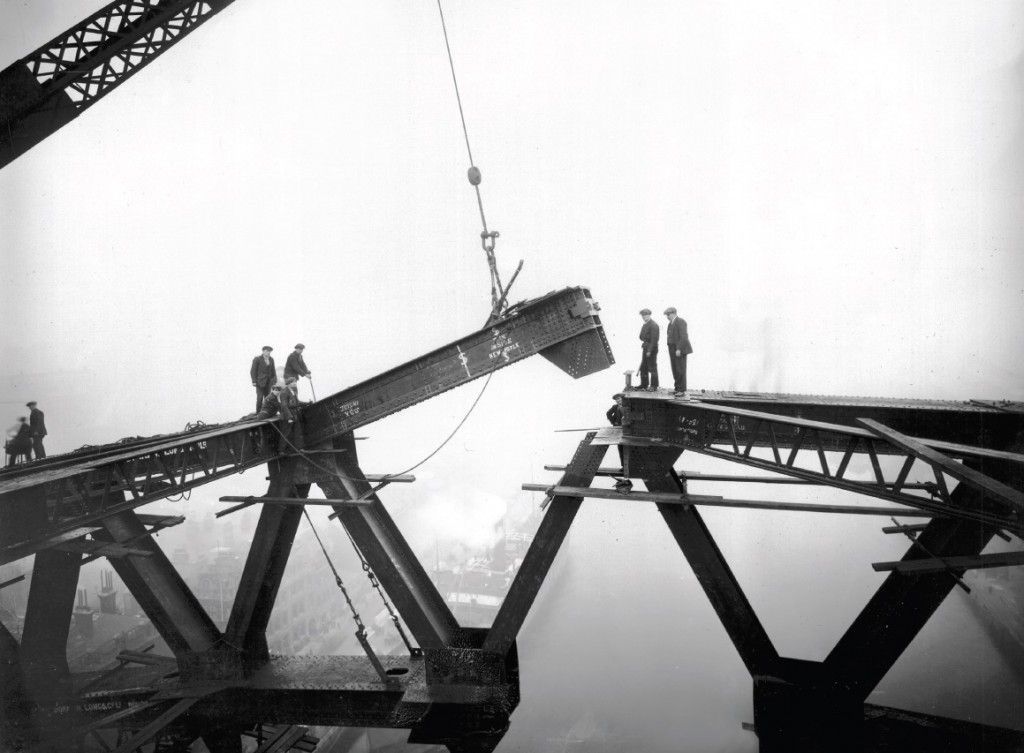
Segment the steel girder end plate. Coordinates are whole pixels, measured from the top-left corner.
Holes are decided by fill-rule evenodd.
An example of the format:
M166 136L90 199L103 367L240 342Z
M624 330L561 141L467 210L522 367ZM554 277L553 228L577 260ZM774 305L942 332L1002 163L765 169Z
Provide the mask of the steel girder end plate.
M602 327L598 326L540 351L542 356L575 379L609 368L615 361Z
M412 729L409 742L444 744L451 750L490 751L499 743L508 727L510 716L520 701L518 656L515 643L505 655L479 649L488 632L484 629L464 629L455 636L455 646L424 650L425 675L409 685L400 705L400 713L416 721L407 725Z
M548 330L574 332L571 336L541 350L540 354L574 378L579 378L605 369L614 364L615 360L598 315L600 307L592 298L589 290L585 288L576 288L562 292L571 294L569 301L562 299L559 304L543 318ZM570 303L569 308L563 308L564 303Z

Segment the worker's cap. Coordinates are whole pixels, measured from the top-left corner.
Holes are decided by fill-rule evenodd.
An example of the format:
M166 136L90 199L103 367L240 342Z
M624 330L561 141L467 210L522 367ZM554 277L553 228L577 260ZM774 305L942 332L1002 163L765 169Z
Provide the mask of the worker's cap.
M664 314L666 315L672 313L677 313L677 311L675 307L669 307L665 309Z
M35 401L31 401L26 404L26 407L33 407L37 405L37 402Z
M305 344L299 343L294 346L296 350L301 350L305 348Z
M271 346L267 345L265 346L263 346L262 349L264 351L273 351L273 349Z
M639 311L640 316L641 315L651 315L651 310L647 308L644 308Z
M623 393L619 392L620 393L615 393L612 397L612 399L618 399L623 397Z

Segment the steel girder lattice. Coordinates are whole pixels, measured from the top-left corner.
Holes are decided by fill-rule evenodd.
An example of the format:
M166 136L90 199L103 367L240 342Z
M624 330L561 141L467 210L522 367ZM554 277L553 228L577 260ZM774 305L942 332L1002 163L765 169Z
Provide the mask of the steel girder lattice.
M0 168L72 120L234 0L119 0L109 4L71 29L55 38L0 73Z

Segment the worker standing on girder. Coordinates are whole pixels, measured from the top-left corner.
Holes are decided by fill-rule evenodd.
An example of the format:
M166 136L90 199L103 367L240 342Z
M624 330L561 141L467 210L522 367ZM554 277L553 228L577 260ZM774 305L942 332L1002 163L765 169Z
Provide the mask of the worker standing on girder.
M263 346L261 354L253 358L250 371L252 385L256 390L257 396L256 411L258 412L262 410L264 400L269 394L273 385L277 382L276 366L271 353L274 349L269 346Z
M659 383L657 365L658 343L660 332L659 326L652 318L652 313L650 309L644 308L639 312L644 322L639 335L642 345L641 363L639 368L640 390L658 391Z
M622 403L623 393L616 393L613 397L615 404L606 412L606 416L611 424L617 427L622 427L625 409ZM626 475L626 466L623 448L621 444L617 444L617 449L623 469L623 475L616 478L616 489L621 490L627 490L632 487L632 483Z
M687 356L693 352L688 336L687 323L677 315L677 309L673 307L667 307L664 312L669 321L667 328L667 344L674 381L675 395L684 399L688 399L685 394L687 387Z
M46 458L46 453L43 444L43 440L47 433L43 411L37 409L37 401L30 401L26 405L30 410L29 421L32 443L32 447L36 459Z
M298 392L298 387L297 385L299 378L304 376L311 379L311 372L307 367L303 357L303 353L305 346L301 342L295 345L295 349L289 355L287 359L284 371L285 383L291 385L297 400Z

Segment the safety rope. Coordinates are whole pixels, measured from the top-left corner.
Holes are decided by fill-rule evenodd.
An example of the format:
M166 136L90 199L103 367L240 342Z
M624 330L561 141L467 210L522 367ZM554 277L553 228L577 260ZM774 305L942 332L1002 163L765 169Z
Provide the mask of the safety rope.
M338 571L334 565L305 507L303 507L303 512L312 531L334 576L336 584L341 591L356 623L356 636L366 653L368 658L383 681L388 683L391 679L370 645L367 636L365 626L348 592Z
M508 291L522 267L521 260L508 286L503 287L501 281L494 252L496 241L500 234L497 230L493 231L488 230L480 188L482 177L481 172L474 162L462 103L441 1L437 0L438 8L455 92L470 165L467 174L468 180L475 190L483 229L480 235L482 246L485 252L490 274L492 305L492 310L487 324L500 318L503 308L507 307L507 297Z

